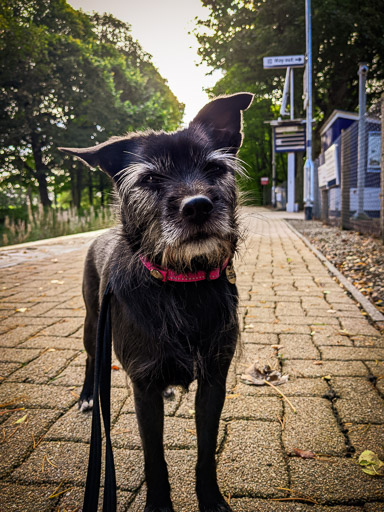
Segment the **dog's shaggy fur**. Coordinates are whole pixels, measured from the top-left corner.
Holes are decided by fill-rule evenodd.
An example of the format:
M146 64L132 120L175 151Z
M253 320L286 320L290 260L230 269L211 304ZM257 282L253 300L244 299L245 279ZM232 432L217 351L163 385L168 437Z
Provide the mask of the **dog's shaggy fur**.
M121 225L98 238L91 246L86 259L83 290L86 307L84 342L88 354L85 380L79 403L82 411L92 407L92 398L96 331L100 299L108 281L112 283L113 295L111 304L114 348L117 356L132 382L137 416L144 451L147 488L147 501L145 512L173 512L163 447L163 392L169 385L180 385L187 389L194 379L198 380L196 399L196 421L198 440L198 460L196 470L196 490L201 512L227 512L231 510L220 493L216 479L215 453L218 426L225 395L225 381L238 337L236 286L227 279L224 271L218 279L195 282L163 282L153 277L143 263L142 258L156 265L181 273L222 269L233 257L238 243L236 172L240 169L236 154L241 144L242 111L250 105L253 96L248 93L241 93L231 96L218 98L205 106L187 128L171 134L150 132L112 139L94 148L63 150L80 158L92 167L99 166L114 179L119 199Z

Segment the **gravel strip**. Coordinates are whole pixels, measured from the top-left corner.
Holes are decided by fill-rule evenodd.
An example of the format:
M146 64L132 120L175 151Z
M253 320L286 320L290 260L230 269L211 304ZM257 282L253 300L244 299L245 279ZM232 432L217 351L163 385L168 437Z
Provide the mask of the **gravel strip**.
M354 231L343 231L336 227L326 225L319 221L287 220L291 225L304 236L365 296L369 299L374 306L382 313L384 313L384 245L380 240L368 235L364 235Z

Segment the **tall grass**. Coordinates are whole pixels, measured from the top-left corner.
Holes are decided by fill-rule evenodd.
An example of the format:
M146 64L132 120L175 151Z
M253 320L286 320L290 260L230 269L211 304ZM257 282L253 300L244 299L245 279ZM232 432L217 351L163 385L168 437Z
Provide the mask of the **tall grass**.
M28 215L27 220L15 219L6 215L2 229L1 244L3 246L72 234L101 229L113 226L116 222L115 211L111 208L100 207L96 209L92 207L88 210L81 211L75 208L65 209L57 209L51 208L47 211L40 205L38 209L32 210L28 203Z

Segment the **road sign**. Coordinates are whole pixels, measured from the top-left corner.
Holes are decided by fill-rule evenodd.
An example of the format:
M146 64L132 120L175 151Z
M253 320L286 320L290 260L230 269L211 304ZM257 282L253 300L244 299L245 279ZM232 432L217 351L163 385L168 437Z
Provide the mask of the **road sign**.
M283 56L263 57L263 65L264 69L280 69L288 67L305 67L305 55L294 55L292 56Z
M261 185L265 186L269 184L269 177L261 177L260 180Z
M306 147L305 143L306 139L305 134L305 127L302 123L296 122L285 122L273 126L275 134L275 151L279 153L288 152L292 152L305 151Z

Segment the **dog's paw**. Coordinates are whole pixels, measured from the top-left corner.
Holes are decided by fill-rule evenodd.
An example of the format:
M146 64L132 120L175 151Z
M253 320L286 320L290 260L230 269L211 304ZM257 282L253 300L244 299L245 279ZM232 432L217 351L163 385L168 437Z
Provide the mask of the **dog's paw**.
M169 386L163 391L163 396L165 399L172 400L175 398L175 391L173 387Z
M80 412L86 412L92 410L93 406L93 397L83 397L81 396L78 402L78 407Z

